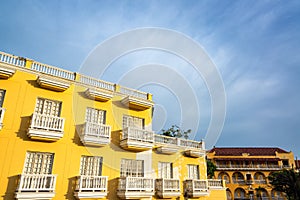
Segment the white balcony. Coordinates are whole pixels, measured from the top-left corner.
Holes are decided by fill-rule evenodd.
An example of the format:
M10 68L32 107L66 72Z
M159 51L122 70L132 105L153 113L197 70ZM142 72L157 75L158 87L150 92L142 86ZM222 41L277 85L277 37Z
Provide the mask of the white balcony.
M179 144L181 146L185 148L185 155L192 157L198 158L197 157L205 156L205 152L204 143L202 142L190 140L180 139Z
M106 176L85 176L81 175L83 176L79 176L77 180L76 190L74 194L74 196L78 199L84 199L88 198L91 199L96 198L94 199L103 198L107 196L107 187L108 177Z
M173 154L177 152L179 150L178 143L179 138L165 136L163 135L155 134L155 146L159 147L155 150L157 150L157 152L165 154Z
M184 183L185 192L186 196L193 198L196 198L204 196L208 196L209 194L208 188L208 184L207 180L189 179L187 180L185 180Z
M45 140L54 141L58 140L63 137L65 119L60 117L55 116L51 116L42 114L34 113L32 116L31 123L28 132L28 137L33 138L31 139Z
M161 198L173 198L178 197L181 195L180 188L180 180L178 179L168 179L163 178L159 179L156 179L155 185L156 191L157 196L158 196Z
M225 189L225 185L223 184L223 180L219 179L208 179L208 186L210 190L213 189L213 190L218 189Z
M5 111L5 109L0 107L0 130L1 130L3 126L3 122Z
M20 177L20 181L15 196L16 199L23 200L30 200L35 199L37 200L52 199L55 195L56 175L48 174L35 174L37 175L31 174L22 174Z
M99 124L88 122L86 122L83 127L82 131L80 134L80 139L83 144L87 146L105 146L103 145L109 144L110 140L111 132L111 128L109 125Z
M119 182L117 194L121 199L132 199L151 198L154 194L154 180L153 178L139 177L121 177L120 179L119 177Z
M124 128L122 132L122 138L121 136L120 146L125 149L136 150L140 151L141 150L147 150L152 149L152 148L154 144L154 133L151 131L140 129L128 127L126 128Z

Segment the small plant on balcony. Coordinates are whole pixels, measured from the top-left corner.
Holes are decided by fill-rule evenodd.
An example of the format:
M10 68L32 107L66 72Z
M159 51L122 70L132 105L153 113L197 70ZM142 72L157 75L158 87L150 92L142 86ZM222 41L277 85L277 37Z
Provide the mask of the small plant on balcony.
M163 128L162 132L162 136L163 135L171 137L175 137L179 138L184 137L182 138L188 139L189 137L190 132L191 134L191 129L185 130L187 131L182 130L179 126L175 125L172 125L169 129L165 130Z

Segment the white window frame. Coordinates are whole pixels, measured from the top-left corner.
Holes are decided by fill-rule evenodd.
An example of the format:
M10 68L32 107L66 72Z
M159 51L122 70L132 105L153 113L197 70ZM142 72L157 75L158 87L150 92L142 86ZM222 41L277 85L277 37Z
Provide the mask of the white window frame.
M121 177L144 177L144 160L125 159L124 159L125 158L121 159L120 176Z
M196 180L200 179L200 175L199 166L200 165L188 164L187 165L188 179L196 179Z
M80 175L91 176L100 176L102 175L103 157L97 156L83 156L81 157L80 170Z
M106 111L104 110L88 107L86 108L85 121L86 122L88 122L98 124L105 124L106 122Z
M171 179L173 178L173 164L170 162L158 162L158 178L162 178Z
M35 108L35 113L46 115L59 117L60 116L61 108L62 103L59 101L52 100L43 98L37 98Z
M123 115L122 125L123 129L129 127L133 128L144 129L144 119L142 118L137 117L129 115Z
M54 155L53 153L43 152L36 152L28 151L26 154L26 156L23 169L23 174L52 174L53 163L54 159Z

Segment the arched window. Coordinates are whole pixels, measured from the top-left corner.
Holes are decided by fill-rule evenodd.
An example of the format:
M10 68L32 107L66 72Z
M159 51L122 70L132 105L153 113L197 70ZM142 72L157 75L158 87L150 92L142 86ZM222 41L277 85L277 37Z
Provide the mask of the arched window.
M283 194L280 192L274 190L273 189L271 193L272 199L273 200L284 200L285 199Z
M258 188L260 189L256 191L256 196L261 198L264 199L268 199L269 196L267 191L265 190L267 189L262 188Z
M241 188L237 188L234 193L234 198L237 199L245 199L246 198L246 194L245 190Z
M232 179L233 183L242 184L246 183L245 182L245 180L243 174L240 172L236 172L232 175Z
M226 181L226 184L230 183L230 179L228 174L225 172L220 172L218 176L218 179L221 179Z
M264 174L261 172L256 172L254 175L254 180L256 184L266 184L267 182L266 183L266 178Z
M227 189L226 192L227 200L232 200L232 194L230 190L231 189Z

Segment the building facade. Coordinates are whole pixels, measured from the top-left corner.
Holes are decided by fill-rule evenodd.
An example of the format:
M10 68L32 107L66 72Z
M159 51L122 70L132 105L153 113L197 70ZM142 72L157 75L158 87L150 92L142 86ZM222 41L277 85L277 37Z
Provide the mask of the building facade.
M217 167L215 173L215 177L226 181L227 192L227 200L233 200L248 199L281 200L285 199L282 193L273 190L268 183L267 177L273 172L282 170L283 169L291 169L295 167L294 156L292 152L288 152L282 149L278 148L219 148L215 147L208 152L207 159L211 160Z
M193 199L219 200L226 199L225 183L221 180L208 180L206 174L206 167L205 148L203 142L168 137L157 134L152 131L152 121L153 103L151 94L146 93L100 80L81 74L72 72L24 58L0 52L0 186L0 194L3 199L111 199Z

